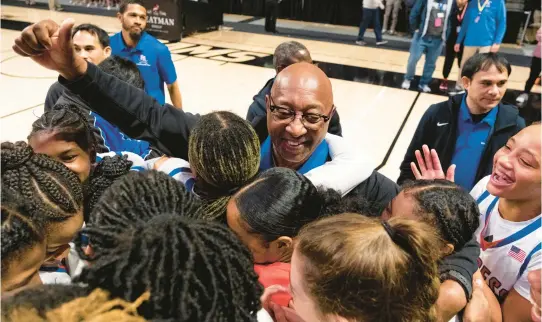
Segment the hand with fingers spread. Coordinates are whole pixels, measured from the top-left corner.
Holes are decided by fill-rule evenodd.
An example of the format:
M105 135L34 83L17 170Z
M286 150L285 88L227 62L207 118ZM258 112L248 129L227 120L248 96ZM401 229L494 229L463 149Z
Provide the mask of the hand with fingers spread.
M427 145L423 145L422 148L423 154L418 150L415 151L415 154L419 169L414 162L411 162L411 168L416 179L419 180L445 179L453 182L455 173L455 165L450 166L445 175L442 168L440 160L437 153L433 148L431 151Z
M15 43L12 48L18 54L24 57L29 57L36 62L45 68L59 72L62 76L68 80L74 80L85 74L87 67L87 62L82 58L74 53L71 34L74 23L74 19L66 19L60 26L55 22L51 20L43 20L24 29L19 37L15 39Z

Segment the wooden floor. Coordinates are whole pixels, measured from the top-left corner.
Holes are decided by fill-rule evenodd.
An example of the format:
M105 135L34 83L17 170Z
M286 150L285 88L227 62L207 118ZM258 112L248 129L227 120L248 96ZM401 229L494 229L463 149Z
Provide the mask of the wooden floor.
M244 117L253 97L270 77L274 77L274 69L247 64L246 60L270 57L277 45L293 38L233 31L224 29L212 32L197 34L184 39L181 43L169 45L177 71L185 109L190 112L205 113L217 110L230 110ZM374 166L382 165L380 171L394 180L398 177L398 168L421 115L431 104L445 100L444 96L425 94L389 87L332 78L335 103L340 113L345 137L358 149L362 149L373 162ZM31 123L43 112L43 104L48 88L56 79L57 75L38 66L30 60L15 55L11 48L14 39L21 32L2 29L0 93L2 99L1 120L1 140L25 140L31 128ZM350 45L307 40L299 40L307 46L315 60L342 65L401 73L405 72L408 53L377 48L369 48ZM2 6L2 19L31 22L49 18L59 22L68 17L74 18L77 23L93 22L109 32L119 32L120 24L116 18L57 12L8 6ZM514 66L510 81L511 89L521 89L528 75L528 68ZM435 74L441 75L442 58L440 56ZM418 64L417 75L421 74L423 64L423 60ZM455 79L456 65L449 78Z

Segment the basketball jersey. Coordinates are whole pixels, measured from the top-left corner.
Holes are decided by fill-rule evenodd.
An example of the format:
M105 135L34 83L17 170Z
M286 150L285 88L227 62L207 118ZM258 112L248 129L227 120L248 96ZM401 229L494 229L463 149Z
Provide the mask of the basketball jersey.
M501 303L513 288L523 297L530 301L530 286L527 279L527 275L529 271L540 268L542 262L541 245L538 235L542 232L540 215L530 220L521 222L513 222L503 219L498 211L499 198L490 194L486 189L490 176L481 179L471 192L472 197L477 200L480 212L480 226L474 234L481 246L481 251L478 263L481 273L489 287Z

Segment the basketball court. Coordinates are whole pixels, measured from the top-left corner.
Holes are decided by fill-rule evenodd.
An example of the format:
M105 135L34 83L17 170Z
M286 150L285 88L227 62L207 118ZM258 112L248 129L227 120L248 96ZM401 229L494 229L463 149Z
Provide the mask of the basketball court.
M433 82L434 95L399 89L405 71L408 52L403 50L358 46L353 43L324 41L307 38L298 38L284 34L273 35L260 32L240 31L227 25L219 30L196 34L185 38L179 43L168 44L176 67L185 110L194 113L206 113L217 110L229 110L244 117L253 97L274 74L272 63L272 54L276 46L284 41L295 40L302 42L309 50L313 58L332 80L335 104L340 113L344 137L358 149L362 150L380 172L394 180L399 176L398 168L421 116L430 105L446 100L447 96L438 92L438 81ZM60 22L67 17L75 18L76 23L94 23L112 34L121 30L117 18L2 5L0 97L2 98L1 121L1 141L25 140L30 131L32 122L43 112L43 104L49 87L57 78L57 74L42 68L29 59L17 56L11 49L14 40L26 25L47 18ZM528 67L514 65L509 82L509 90L504 100L512 103L518 90L522 89L529 73ZM292 28L329 28L318 24L279 20L278 28L287 24ZM236 23L253 18L239 15L225 15L223 20ZM343 34L355 33L357 29L352 27L332 26ZM444 57L440 56L434 78L441 77ZM417 76L422 75L423 59L418 63ZM457 66L453 66L450 80L456 79ZM536 85L532 92L540 93L540 87ZM253 21L251 27L259 25Z

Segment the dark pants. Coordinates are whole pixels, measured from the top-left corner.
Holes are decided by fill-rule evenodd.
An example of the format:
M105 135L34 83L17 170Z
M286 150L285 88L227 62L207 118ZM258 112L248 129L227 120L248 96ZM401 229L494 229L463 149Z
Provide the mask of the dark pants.
M446 43L446 48L445 59L443 67L443 75L444 79L447 79L449 75L453 65L455 59L457 56L458 63L458 67L460 67L462 58L463 50L463 45L460 46L460 50L457 54L454 50L454 46L456 42L458 36L456 30L452 30L448 39Z
M376 37L376 41L378 42L382 41L382 28L380 20L380 9L371 9L363 8L363 14L359 32L357 39L359 41L363 41L364 35L366 30L369 26L371 22L373 22L373 26Z
M269 32L276 32L276 23L279 12L278 0L266 0L265 3L265 30Z
M530 93L531 90L535 82L537 77L540 75L541 71L541 58L535 57L533 56L532 58L530 72L529 77L525 85L524 93Z

